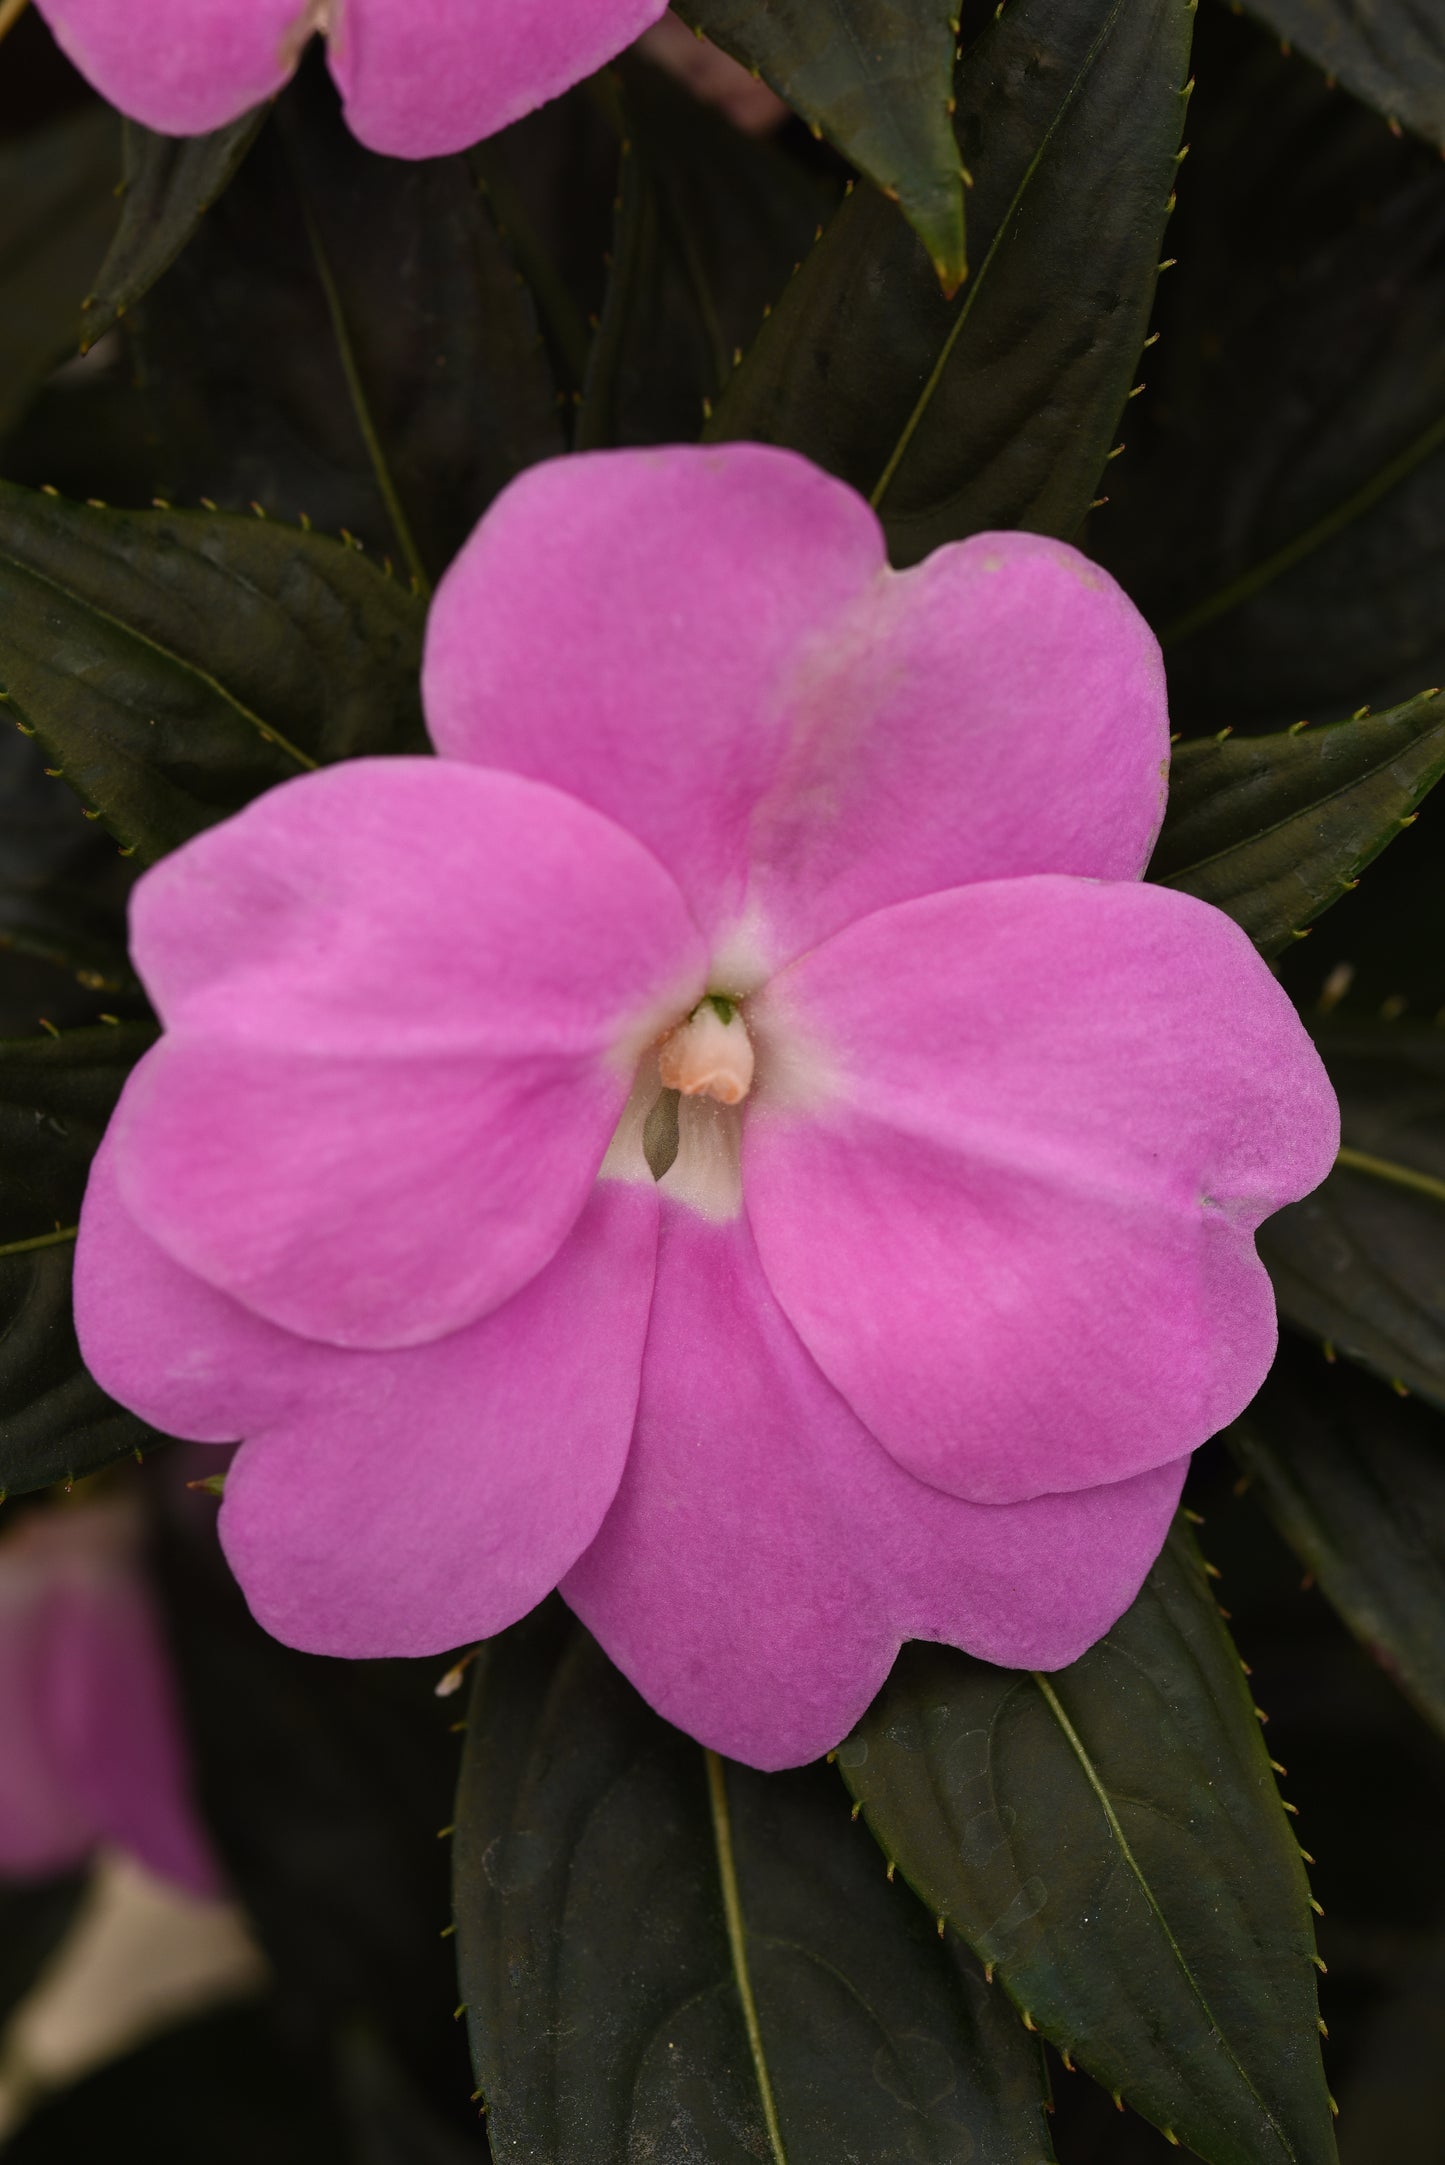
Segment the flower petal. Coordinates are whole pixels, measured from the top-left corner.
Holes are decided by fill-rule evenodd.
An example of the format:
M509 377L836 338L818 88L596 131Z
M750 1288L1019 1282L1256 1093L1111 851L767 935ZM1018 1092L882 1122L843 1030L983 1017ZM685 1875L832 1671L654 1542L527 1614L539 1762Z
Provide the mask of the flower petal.
M1272 1292L1252 1240L1259 1222L1324 1179L1338 1144L1338 1111L1320 1060L1286 997L1236 925L1198 900L1160 888L1044 878L959 889L868 918L801 961L753 1003L761 1074L771 1059L781 1087L756 1094L744 1140L743 1185L764 1267L781 1303L824 1372L901 1464L952 1493L993 1504L1115 1480L1176 1459L1235 1417L1263 1381L1277 1337Z
M118 0L36 0L59 45L82 75L108 100L132 118L162 133L200 135L226 124L276 92L291 74L312 13L309 0L144 0L141 8Z
M169 1032L131 1077L115 1121L117 1176L129 1210L175 1259L282 1327L342 1346L419 1344L475 1320L520 1288L554 1252L581 1210L626 1100L638 1052L703 990L704 952L674 884L636 841L577 801L537 784L432 759L353 762L283 786L165 860L140 883L133 909L133 954Z
M332 72L346 101L347 118L356 136L371 149L401 157L428 157L459 151L510 124L612 60L664 12L668 0L342 0L329 48Z
M1128 1606L1163 1541L1180 1491L1182 1463L1112 1486L999 1509L962 1503L909 1476L866 1433L802 1348L763 1278L745 1221L719 1226L677 1205L665 1209L636 1436L617 1498L596 1540L562 1584L567 1601L660 1713L717 1750L766 1770L801 1763L836 1745L879 1689L903 1637L938 1639L997 1662L1052 1669L1078 1657Z
M391 1353L350 1353L304 1341L258 1319L172 1262L125 1213L104 1147L91 1174L77 1258L77 1324L86 1361L106 1389L162 1427L208 1441L247 1436L228 1473L220 1529L228 1557L259 1621L279 1638L310 1651L346 1656L431 1654L502 1629L543 1599L593 1536L614 1495L632 1432L653 1271L658 1206L653 1192L623 1183L600 1183L561 1252L520 1294L485 1320L430 1346Z
M671 870L736 979L715 989L748 991L768 969L866 912L945 886L1047 870L1133 878L1143 869L1161 816L1168 745L1163 673L1156 643L1139 614L1102 571L1065 545L1023 534L976 536L900 576L887 571L878 523L856 493L790 453L752 444L595 454L531 468L501 496L443 581L430 620L423 686L430 728L444 753L566 785L640 836Z

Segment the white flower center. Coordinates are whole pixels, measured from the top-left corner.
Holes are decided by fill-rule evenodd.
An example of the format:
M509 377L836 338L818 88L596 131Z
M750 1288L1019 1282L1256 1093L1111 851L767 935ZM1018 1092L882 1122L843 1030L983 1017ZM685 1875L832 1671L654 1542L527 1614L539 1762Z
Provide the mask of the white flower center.
M659 1079L664 1088L678 1090L685 1098L709 1097L728 1107L740 1104L748 1094L754 1077L754 1049L739 1005L725 996L709 995L661 1041L658 1053Z

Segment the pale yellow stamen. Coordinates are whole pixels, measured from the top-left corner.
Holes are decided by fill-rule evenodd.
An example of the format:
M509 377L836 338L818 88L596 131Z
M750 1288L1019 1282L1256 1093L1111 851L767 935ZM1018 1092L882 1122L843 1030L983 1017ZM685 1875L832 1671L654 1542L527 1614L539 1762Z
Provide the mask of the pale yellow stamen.
M740 1011L729 1001L708 997L660 1043L658 1057L660 1081L664 1087L677 1090L685 1097L709 1097L728 1107L739 1104L749 1094L754 1074L754 1050Z

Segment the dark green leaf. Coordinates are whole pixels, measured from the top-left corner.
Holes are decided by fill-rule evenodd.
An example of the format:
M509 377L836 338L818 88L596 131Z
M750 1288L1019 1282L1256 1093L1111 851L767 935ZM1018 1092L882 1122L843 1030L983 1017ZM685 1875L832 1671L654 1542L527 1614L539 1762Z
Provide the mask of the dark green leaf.
M1328 1367L1317 1350L1287 1336L1270 1379L1245 1415L1228 1433L1232 1449L1277 1525L1352 1630L1436 1726L1445 1732L1445 1428L1438 1413L1416 1401L1403 1401L1352 1367Z
M1285 1318L1360 1359L1380 1374L1445 1403L1445 1032L1424 1027L1364 1024L1324 1029L1318 1039L1341 1103L1343 1145L1336 1169L1315 1193L1267 1221L1258 1238Z
M461 1980L495 2156L539 2165L737 2164L785 2154L794 2165L943 2165L968 2157L994 2165L1035 2165L1052 2156L1042 2122L1040 2059L1000 1996L989 1994L971 1960L884 1877L880 1859L826 1768L768 1777L711 1759L652 1714L582 1631L556 1607L486 1651L471 1708L457 1813L455 1889ZM757 2017L752 2050L739 1979L747 1978Z
M950 121L958 0L767 0L683 0L678 11L686 21L762 76L804 119L829 138L877 186L897 199L932 260L937 279L952 290L965 276L964 194L957 146Z
M1194 894L1232 915L1267 958L1276 955L1356 881L1360 873L1398 833L1445 771L1445 712L1434 690L1383 715L1358 717L1329 726L1247 738L1229 735L1185 741L1173 749L1167 816L1147 876Z
M1110 504L1090 527L1090 548L1118 576L1165 638L1175 725L1189 733L1332 720L1367 703L1384 709L1445 678L1445 171L1437 154L1389 135L1378 119L1328 87L1307 63L1286 60L1252 27L1215 8L1199 25L1199 82L1170 253L1180 259L1160 291L1161 343L1148 362L1149 389L1130 414L1128 454L1110 474Z
M113 846L84 815L70 790L43 772L43 754L17 731L0 729L0 949L56 965L93 992L135 994L139 989L127 962L123 905L129 872ZM30 1024L18 1021L6 1027L0 1017L0 1035L20 1035ZM47 1014L51 1022L64 1020L64 1014Z
M1179 145L1193 14L1182 0L1014 0L965 61L960 80L959 138L976 183L971 200L976 268L956 302L943 301L921 250L893 208L870 190L854 191L792 282L719 405L710 434L783 442L848 480L880 507L895 564L910 563L972 531L1018 526L1071 538L1092 502L1140 359Z
M69 1302L74 1232L90 1163L125 1077L155 1032L147 1025L122 1025L0 1044L0 1349L0 1492L17 1493L87 1472L146 1445L151 1432L105 1397L84 1370L76 1344Z
M20 724L37 735L66 779L123 844L148 859L159 856L272 785L320 763L364 754L426 749L417 698L422 604L353 550L276 523L221 514L118 512L74 504L0 483L0 687Z
M119 228L85 302L84 344L88 348L104 335L174 262L204 215L234 177L270 110L263 105L223 128L201 137L181 138L160 135L132 120L125 123L122 191Z
M732 353L751 338L832 205L833 191L768 142L755 141L691 97L653 65L633 59L618 66L620 102L614 113L623 143L611 268L575 433L578 449L693 439L732 368Z
M1250 0L1253 11L1283 39L1311 57L1331 76L1392 120L1412 128L1445 150L1445 19L1431 0Z
M1278 1798L1237 1655L1217 1612L1192 1541L1177 1529L1132 1609L1088 1655L1046 1678L994 1668L942 1647L912 1647L838 1759L881 1844L933 1910L947 1917L1045 2033L1102 2082L1215 2165L1331 2165L1336 2152L1317 2046L1313 1936L1302 1862Z
M561 449L561 423L535 313L466 157L401 161L366 152L346 128L324 66L304 65L240 172L129 324L156 446L156 494L180 501L202 497L239 509L253 501L290 519L305 513L320 530L354 533L414 576L434 577L451 558L495 493L524 466Z
M118 124L110 112L89 110L9 142L0 151L0 436L12 427L30 396L57 363L74 354L81 306L116 224L115 185L119 169Z

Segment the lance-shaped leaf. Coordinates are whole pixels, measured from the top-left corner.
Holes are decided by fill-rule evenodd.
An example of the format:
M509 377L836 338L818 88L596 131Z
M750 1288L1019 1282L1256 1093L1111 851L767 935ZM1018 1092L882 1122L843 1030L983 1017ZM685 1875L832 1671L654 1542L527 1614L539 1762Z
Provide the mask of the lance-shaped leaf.
M281 524L220 514L116 511L77 505L0 482L0 689L15 720L38 736L57 768L124 846L154 859L279 781L324 762L371 753L426 749L417 693L422 609L416 598L351 549Z
M1281 1807L1241 1666L1187 1534L1177 1529L1133 1607L1095 1648L1068 1669L1044 1677L998 1669L942 1647L906 1647L889 1683L837 1757L880 1842L930 1908L949 1919L1043 2032L1106 2085L1213 2165L1330 2165L1336 2155L1318 2048L1312 1919L1300 1854Z
M765 1777L707 1756L651 1712L576 1625L556 1606L486 1650L472 1702L457 1810L454 1889L462 1992L495 2155L531 2165L617 2165L621 2159L676 2158L714 2165L787 2157L790 2165L911 2165L972 2157L996 2165L1040 2165L1052 2155L1042 2120L1042 2071L1036 2049L968 1956L885 1877L881 1860L826 1767Z
M1189 150L1168 251L1179 259L1160 293L1161 342L1148 363L1149 391L1129 420L1129 451L1109 477L1110 505L1090 527L1090 545L1159 628L1169 660L1174 724L1192 735L1228 722L1250 730L1334 719L1367 703L1383 710L1445 677L1445 165L1403 140L1250 25L1216 8L1201 15Z
M951 120L958 0L767 0L681 0L680 16L762 77L820 133L826 135L877 187L898 201L932 261L935 282L955 289L967 273L963 178Z
M1392 121L1406 125L1445 150L1445 16L1428 0L1422 6L1415 0L1251 0L1252 11L1285 41L1311 57L1327 73Z
M127 1073L155 1035L147 1025L127 1024L0 1044L0 1415L0 1492L14 1493L89 1472L151 1441L148 1429L105 1397L81 1364L69 1308L74 1235L89 1166Z
M1445 1404L1445 1031L1395 1024L1343 1026L1321 1031L1318 1041L1341 1103L1343 1144L1336 1168L1314 1194L1267 1221L1258 1238L1285 1318L1361 1360L1378 1373Z
M117 222L114 186L120 164L117 120L107 111L89 111L24 135L0 149L0 435L8 431L51 368L74 353L79 309Z
M95 344L174 262L204 215L234 177L270 110L264 104L223 128L199 137L179 138L160 135L132 120L125 123L120 220L115 236L84 303L83 350Z
M1382 715L1364 715L1329 726L1246 738L1224 735L1176 744L1171 763L1168 813L1147 875L1153 880L1198 895L1240 922L1264 955L1273 957L1356 882L1361 872L1414 816L1421 801L1445 773L1445 705L1434 690Z
M960 75L959 138L973 175L974 271L957 300L945 303L919 246L893 208L870 190L854 190L791 283L719 403L709 434L770 440L802 451L870 496L882 514L895 564L908 564L973 531L1014 526L1072 538L1096 494L1145 339L1182 127L1193 15L1185 0L1013 0L967 58Z
M1416 1400L1403 1400L1349 1365L1328 1366L1315 1349L1287 1335L1271 1377L1249 1409L1227 1434L1232 1449L1275 1522L1351 1629L1437 1728L1445 1732L1445 1426L1437 1412Z

